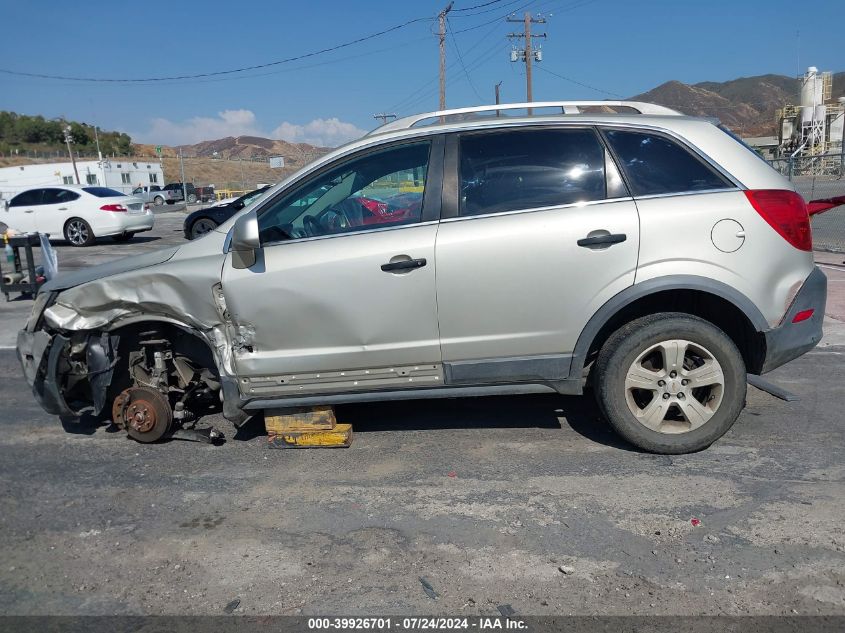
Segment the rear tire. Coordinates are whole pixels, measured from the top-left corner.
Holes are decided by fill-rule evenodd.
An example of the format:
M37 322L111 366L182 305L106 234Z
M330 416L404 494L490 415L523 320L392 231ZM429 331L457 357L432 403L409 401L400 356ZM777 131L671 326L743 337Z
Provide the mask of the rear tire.
M70 218L65 224L63 232L66 241L75 247L84 247L92 245L96 239L90 225L84 220L80 218Z
M111 236L113 241L118 242L128 242L134 237L135 233L133 232L125 232L118 235Z
M159 207L163 205L165 201L163 197L161 196L156 196L153 201L155 206L159 206Z
M746 369L742 356L733 341L721 330L708 321L682 313L661 313L640 318L625 325L611 335L600 350L594 369L596 399L601 410L612 427L629 442L647 451L665 454L689 453L706 448L730 429L744 407L747 385Z

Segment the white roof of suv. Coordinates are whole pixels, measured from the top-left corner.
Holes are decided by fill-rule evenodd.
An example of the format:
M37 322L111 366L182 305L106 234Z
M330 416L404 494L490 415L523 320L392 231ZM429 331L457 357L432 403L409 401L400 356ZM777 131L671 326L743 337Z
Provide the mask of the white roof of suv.
M473 114L494 113L497 118L504 112L511 110L538 110L559 109L559 112L544 112L542 116L557 114L571 115L576 114L627 114L684 116L680 113L664 106L642 102L630 101L546 101L540 102L488 105L421 113L401 118L379 127L369 134L378 134L411 128L430 120L432 124L462 120L478 120Z

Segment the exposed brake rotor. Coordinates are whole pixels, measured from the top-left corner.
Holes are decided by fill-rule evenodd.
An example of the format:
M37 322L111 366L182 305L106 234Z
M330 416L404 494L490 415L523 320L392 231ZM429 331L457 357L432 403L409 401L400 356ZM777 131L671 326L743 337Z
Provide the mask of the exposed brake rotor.
M115 398L112 409L112 415L114 423L127 431L128 435L139 442L148 443L157 441L169 431L173 420L172 411L168 399L157 391L144 387L132 387L123 391Z

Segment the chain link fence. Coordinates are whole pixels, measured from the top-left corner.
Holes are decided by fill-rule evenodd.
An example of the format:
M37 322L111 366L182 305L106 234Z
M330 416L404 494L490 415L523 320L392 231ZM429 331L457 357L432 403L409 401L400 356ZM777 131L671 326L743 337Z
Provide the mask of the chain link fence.
M835 155L809 156L776 159L769 161L775 169L788 178L807 201L845 195L845 153ZM840 206L814 216L811 221L813 232L814 249L837 252L845 252L845 206Z

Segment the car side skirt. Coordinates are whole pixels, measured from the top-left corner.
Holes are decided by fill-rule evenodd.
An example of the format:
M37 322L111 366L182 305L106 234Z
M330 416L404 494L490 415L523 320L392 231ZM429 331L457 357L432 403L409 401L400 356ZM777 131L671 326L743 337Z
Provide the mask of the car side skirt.
M259 399L250 401L242 407L248 411L253 411L263 409L375 402L384 401L476 397L500 395L550 394L575 393L561 390L553 386L540 384L504 384L500 385L487 385L467 387L449 387L397 390L373 391L361 393L352 393L269 399ZM566 383L566 387L574 389L576 385L569 385L577 381L561 381ZM576 383L580 390L580 380Z

